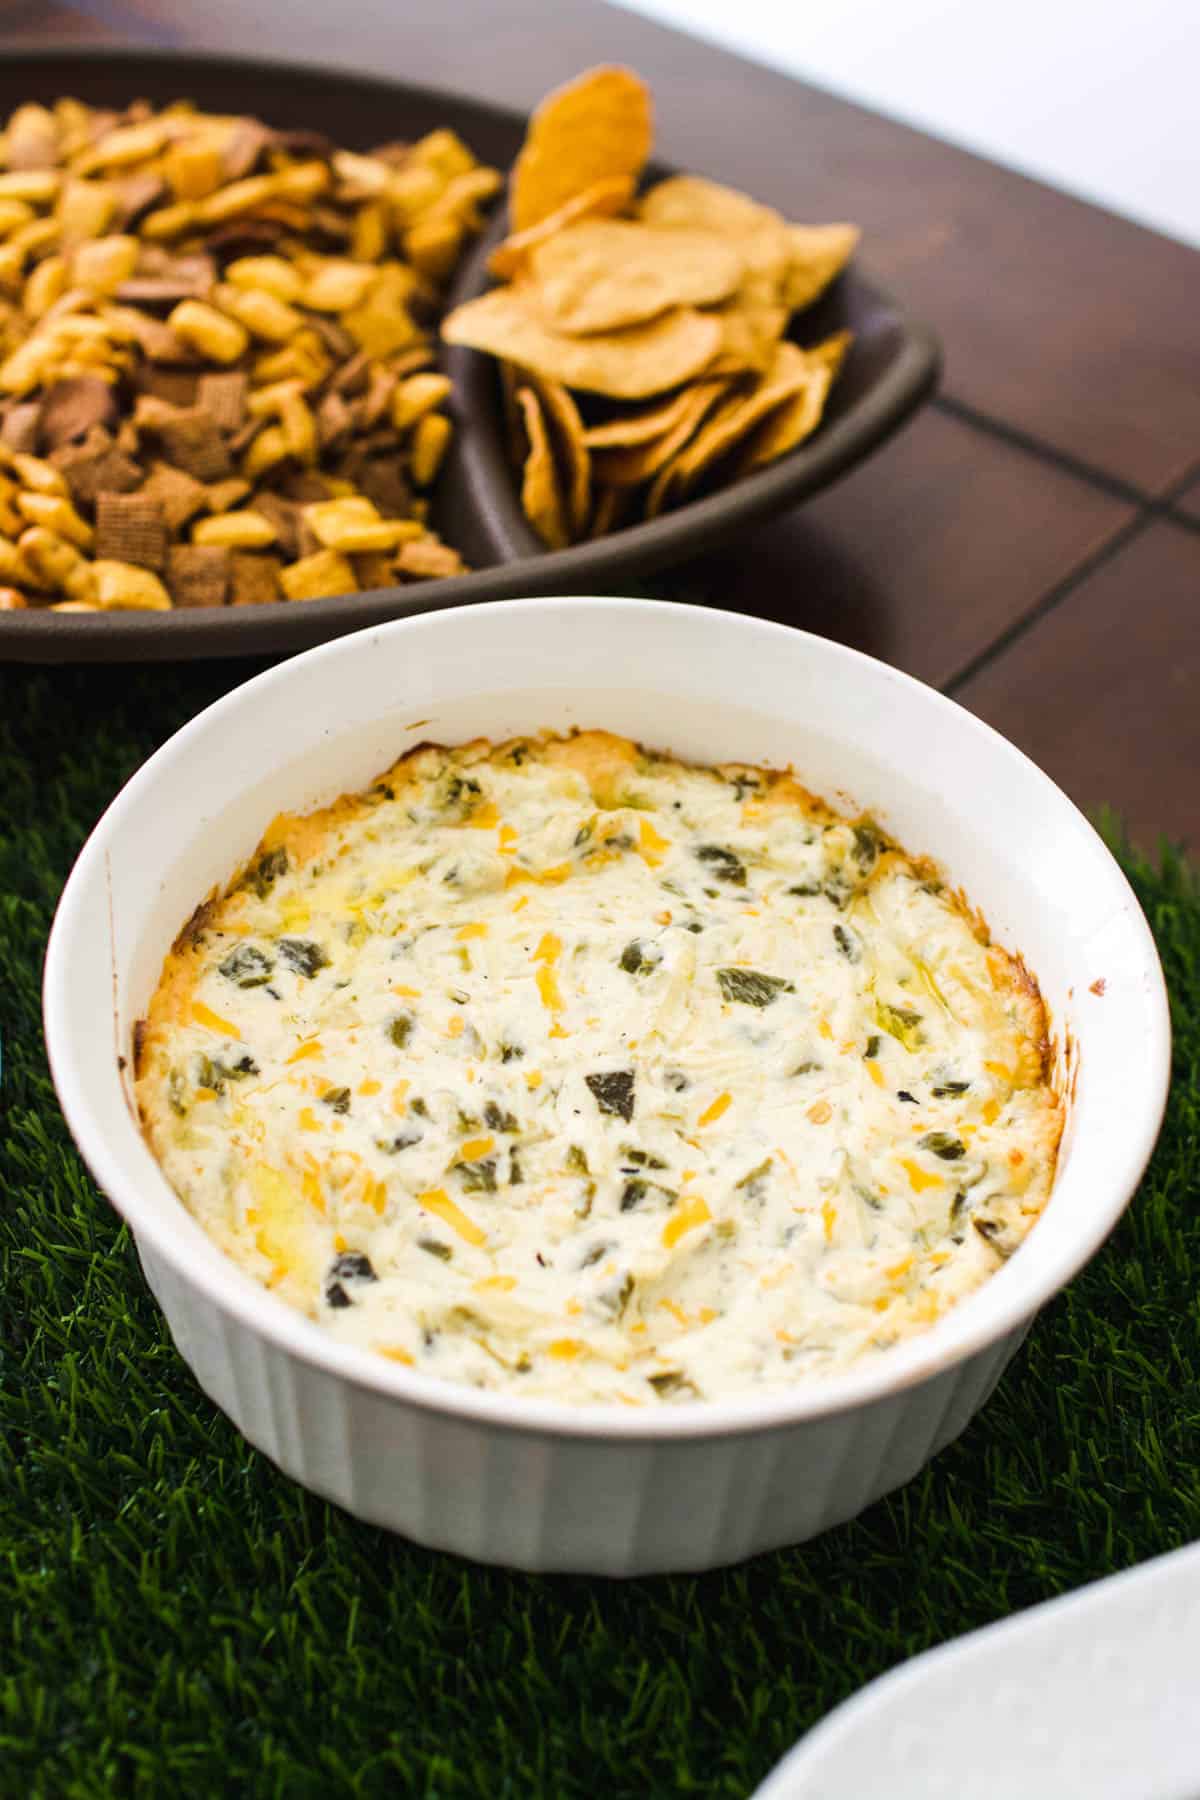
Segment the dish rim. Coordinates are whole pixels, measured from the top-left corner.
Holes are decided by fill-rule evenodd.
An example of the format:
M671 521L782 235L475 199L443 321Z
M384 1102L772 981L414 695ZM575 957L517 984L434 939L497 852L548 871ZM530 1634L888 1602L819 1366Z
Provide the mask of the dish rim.
M477 1389L407 1369L360 1348L331 1341L319 1326L266 1290L207 1239L211 1256L185 1259L172 1240L171 1209L187 1210L156 1164L154 1189L148 1192L107 1145L102 1108L89 1101L87 1081L77 1074L70 1046L75 1023L65 975L71 941L88 927L89 888L104 887L109 841L212 725L236 716L272 688L287 686L298 667L357 653L356 640L419 634L435 627L434 617L418 615L330 641L251 677L191 718L137 770L94 825L64 885L48 939L43 978L43 1029L51 1074L68 1128L98 1186L135 1234L212 1307L306 1364L385 1400L527 1435L628 1441L715 1439L770 1430L868 1406L931 1379L1020 1328L1096 1253L1131 1200L1157 1139L1169 1091L1171 1032L1165 981L1150 928L1126 878L1096 830L1050 777L1004 737L944 694L863 652L775 622L713 608L715 616L759 637L764 654L775 640L798 638L826 656L885 674L946 715L1046 791L1064 819L1107 864L1114 904L1137 960L1142 1004L1138 1121L1087 1223L1002 1310L987 1301L1000 1270L926 1331L860 1366L797 1388L636 1413L619 1405L570 1403ZM558 596L489 603L531 617L563 605L695 617L696 609L681 602L599 595ZM1019 1254L1036 1245L1036 1226Z

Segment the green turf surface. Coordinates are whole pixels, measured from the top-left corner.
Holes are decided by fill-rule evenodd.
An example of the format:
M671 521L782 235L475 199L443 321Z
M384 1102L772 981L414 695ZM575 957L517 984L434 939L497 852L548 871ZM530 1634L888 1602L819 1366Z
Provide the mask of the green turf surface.
M617 1583L492 1572L413 1547L354 1521L285 1480L214 1411L171 1346L125 1233L86 1175L58 1113L40 1045L39 968L53 906L76 849L121 782L181 722L248 672L244 664L184 670L0 672L0 1009L5 1049L0 1115L0 1790L5 1797L280 1795L564 1796L745 1795L806 1728L868 1679L924 1648L1200 1535L1200 886L1179 860L1120 853L1158 937L1174 1002L1175 1084L1165 1132L1141 1194L1103 1254L1043 1314L984 1414L922 1477L854 1522L811 1544L710 1576Z

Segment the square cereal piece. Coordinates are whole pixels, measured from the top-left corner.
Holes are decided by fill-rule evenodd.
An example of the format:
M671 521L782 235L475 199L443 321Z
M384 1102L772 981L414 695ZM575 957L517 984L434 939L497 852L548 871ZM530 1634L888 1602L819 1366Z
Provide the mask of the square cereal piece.
M231 575L231 559L229 550L218 546L173 545L169 553L167 567L167 584L175 606L185 608L220 606L226 603Z
M234 473L233 463L222 435L214 421L198 407L190 409L181 409L171 418L164 418L156 427L167 460L201 482L210 483L222 480Z
M143 495L155 499L161 508L169 531L173 536L178 534L187 523L208 505L209 491L205 485L184 471L163 462L154 462L141 491Z
M283 599L279 578L282 565L278 557L263 553L233 551L231 558L229 603L234 606L267 604Z
M15 402L4 410L0 427L0 441L6 449L17 454L36 454L38 442L41 402Z
M94 507L101 493L129 493L142 486L144 471L138 463L119 449L108 431L103 426L95 426L82 444L68 444L52 452L48 459L63 475L76 506Z
M248 377L244 371L230 370L202 375L199 380L196 397L196 406L209 416L221 432L231 434L237 432L244 422Z
M95 553L97 560L111 560L131 563L160 572L165 567L168 537L167 527L162 507L154 497L139 493L102 492L97 495Z

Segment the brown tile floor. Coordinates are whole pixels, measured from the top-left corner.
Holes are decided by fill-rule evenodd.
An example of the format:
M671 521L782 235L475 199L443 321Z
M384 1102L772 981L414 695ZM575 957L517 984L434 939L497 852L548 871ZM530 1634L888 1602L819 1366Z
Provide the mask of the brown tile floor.
M1158 832L1200 846L1200 535L1161 520L1149 523L1035 625L954 692L955 697L1019 744L1087 810L1108 803L1123 813L1136 839L1150 845Z
M1111 541L1136 515L1132 506L1052 465L1042 465L1000 440L974 432L957 419L928 408L906 432L837 487L794 512L759 529L753 540L710 555L686 574L712 603L769 616L848 643L942 686L1032 610L1047 591Z
M1200 289L1200 254L880 117L594 0L480 0L446 0L437 7L301 0L86 0L30 3L0 16L0 43L140 43L289 57L432 84L524 110L549 87L598 60L628 61L654 84L662 158L741 184L802 218L853 217L866 228L861 262L939 330L947 351L943 398L872 462L829 493L682 575L687 593L785 619L854 643L950 689L1039 758L1082 804L1116 803L1145 843L1164 830L1200 846L1200 348L1194 297ZM283 75L255 87L264 114L287 89Z
M1183 514L1185 518L1200 523L1200 477L1194 482L1184 489L1175 504L1176 510Z

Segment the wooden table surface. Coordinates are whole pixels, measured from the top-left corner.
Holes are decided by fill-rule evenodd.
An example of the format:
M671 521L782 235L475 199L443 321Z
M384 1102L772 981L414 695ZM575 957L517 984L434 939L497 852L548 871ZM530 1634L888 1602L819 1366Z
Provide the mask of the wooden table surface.
M11 6L0 6L0 45L139 44L279 56L432 84L525 110L550 87L597 61L628 61L654 86L662 159L725 179L804 220L852 218L865 228L861 262L940 332L947 355L942 393L899 438L837 487L688 571L714 601L804 626L864 649L942 687L1021 745L1086 808L1113 804L1147 847L1159 833L1200 845L1200 253L781 75L592 0L440 0L438 5L321 0L99 0Z

